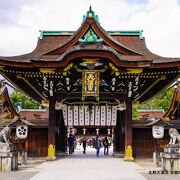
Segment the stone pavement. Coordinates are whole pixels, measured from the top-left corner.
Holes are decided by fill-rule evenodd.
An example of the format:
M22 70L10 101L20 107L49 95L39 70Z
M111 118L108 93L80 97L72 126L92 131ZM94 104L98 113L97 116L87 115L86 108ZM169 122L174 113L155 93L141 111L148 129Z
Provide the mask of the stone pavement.
M87 155L83 155L82 150L76 151L74 155L60 158L55 161L46 161L46 158L29 158L26 165L20 165L18 171L14 171L7 173L0 173L0 180L29 180L31 177L31 180L45 180L49 179L54 180L69 180L67 179L74 180L92 180L90 179L97 180L106 180L137 179L160 180L170 180L168 179L176 180L180 180L180 174L148 174L153 171L157 172L161 170L161 167L156 167L154 164L152 159L136 159L135 162L125 162L120 158L116 158L112 157L112 153L110 156L104 156L101 149L100 158L96 158L94 149L88 149Z
M32 176L31 180L54 180L58 179L65 180L118 180L125 179L142 180L146 179L144 176L137 172L137 168L138 169L142 168L135 163L133 162L126 162L119 158L115 158L110 155L105 157L101 151L99 158L95 156L95 152L94 150L90 150L86 153L88 154L83 154L82 151L76 151L75 154L71 155L67 157L61 158L53 162L46 162L39 166L42 170L33 177Z

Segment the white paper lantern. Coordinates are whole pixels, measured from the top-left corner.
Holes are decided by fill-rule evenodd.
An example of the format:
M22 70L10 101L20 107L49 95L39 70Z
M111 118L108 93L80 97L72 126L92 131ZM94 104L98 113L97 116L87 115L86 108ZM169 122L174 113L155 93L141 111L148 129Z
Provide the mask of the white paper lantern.
M86 128L83 128L83 135L87 134L86 133Z
M19 139L25 139L27 137L28 133L28 126L26 125L20 125L16 127L16 134Z
M153 126L152 129L152 133L154 138L159 139L164 137L164 126Z
M109 128L106 130L108 131L108 135L112 134L111 133L111 129Z
M99 128L97 128L96 131L96 135L99 135Z

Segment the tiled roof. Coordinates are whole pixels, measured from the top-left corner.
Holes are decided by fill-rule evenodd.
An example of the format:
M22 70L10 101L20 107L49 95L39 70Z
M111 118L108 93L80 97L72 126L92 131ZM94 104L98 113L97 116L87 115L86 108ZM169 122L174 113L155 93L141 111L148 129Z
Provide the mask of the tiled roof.
M104 38L110 39L109 40L113 44L115 44L123 49L132 53L130 55L121 53L121 56L122 60L126 61L131 60L135 61L144 60L152 60L155 64L159 63L178 62L180 61L180 58L165 58L154 54L146 47L145 38L140 38L140 35L136 33L133 35L128 35L128 30L126 35L125 30L122 34L116 35L111 35L106 31L97 23L90 18L87 18L86 22L83 24L81 26L77 31L72 34L74 35L57 35L51 34L53 35L46 35L42 37L44 38L39 38L38 41L37 45L34 51L28 54L18 56L6 57L0 57L1 61L5 60L6 61L12 61L24 63L30 63L32 59L33 60L38 61L36 60L41 60L56 61L60 54L51 55L47 55L47 53L56 50L65 46L69 43L67 42L73 42L72 45L75 45L75 41L76 36L80 37L81 35L81 37L85 34L82 34L84 28L84 32L88 27L88 23L95 26L100 32L100 34L104 36ZM105 44L106 46L106 41Z
M161 111L155 110L157 111L151 110L146 110L148 111L144 110L142 113L140 110L139 115L139 119L142 120L148 120L158 118L158 119L162 118L163 114L164 116L164 111L160 110Z
M21 118L26 118L26 120L36 125L37 127L33 127L35 128L40 127L38 126L44 127L48 127L48 117L49 111L47 110L26 110L24 109L19 112Z
M0 123L6 123L6 121L16 120L19 119L19 115L14 109L9 98L8 91L6 87L5 88L4 80L0 80Z

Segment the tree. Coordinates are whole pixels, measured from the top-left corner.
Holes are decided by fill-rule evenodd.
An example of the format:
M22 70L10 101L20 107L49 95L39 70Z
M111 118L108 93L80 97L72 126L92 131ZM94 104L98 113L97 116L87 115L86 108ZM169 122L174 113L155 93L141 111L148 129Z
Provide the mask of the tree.
M132 113L132 119L135 120L139 120L138 111L140 109L162 109L166 112L167 112L171 104L175 88L171 88L166 91L162 93L158 96L154 98L147 102L140 104L137 106L138 105L133 106Z
M10 95L10 99L15 109L17 110L18 105L19 106L23 109L38 109L39 105L38 103L27 97L23 94L15 90L16 91L13 91Z
M140 104L141 105L137 108L140 109L164 109L165 113L169 108L173 97L174 91L175 89L173 88L171 88L166 91L162 93L158 96L147 102Z

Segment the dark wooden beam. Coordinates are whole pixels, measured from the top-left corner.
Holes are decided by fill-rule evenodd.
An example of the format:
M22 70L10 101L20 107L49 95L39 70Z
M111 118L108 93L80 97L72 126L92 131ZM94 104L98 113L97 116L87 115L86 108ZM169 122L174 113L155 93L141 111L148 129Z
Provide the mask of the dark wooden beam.
M141 102L145 102L153 98L154 97L158 96L158 95L168 89L169 86L173 84L173 82L175 82L179 77L180 79L180 75L174 76L167 76L169 75L165 76L163 75L160 79L159 77L159 81L155 82L151 85L149 86L152 88L146 88L145 93L141 94L141 96L138 100Z
M73 92L69 93L65 92L60 93L56 94L57 100L59 100L60 101L64 99L69 100L79 100L81 101L82 96L82 92ZM122 101L126 99L125 95L121 94L123 93L116 92L112 94L113 93L107 92L100 92L100 96L99 94L100 100L116 100L114 99L120 100ZM87 97L86 99L90 100L94 100L96 101L95 97Z
M41 97L44 101L46 98L42 95L42 91L41 93L36 87L34 87L32 83L27 80L27 79L23 77L19 77L19 79L21 79L35 92L39 97L40 95L40 99Z
M143 94L147 94L146 93L150 91L148 90L150 90L161 80L165 80L165 78L162 78L162 77L154 81L154 83L153 83L145 90L143 91L145 92L143 92L134 100L137 101L142 97L145 95Z

